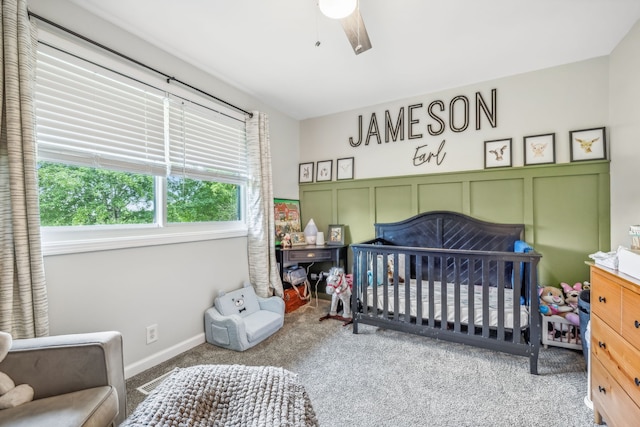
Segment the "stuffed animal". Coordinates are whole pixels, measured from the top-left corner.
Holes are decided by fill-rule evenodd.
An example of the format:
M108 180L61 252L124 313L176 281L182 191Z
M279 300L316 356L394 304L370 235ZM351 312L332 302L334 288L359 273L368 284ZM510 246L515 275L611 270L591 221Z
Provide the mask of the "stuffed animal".
M34 392L33 388L27 384L23 384L16 386L14 382L7 374L0 372L0 410L15 407L33 400ZM0 331L0 362L6 357L12 345L12 336L8 333Z
M565 303L572 308L575 313L579 312L578 311L578 302L580 293L582 290L582 283L578 282L573 287L564 282L560 284L564 291Z
M578 314L574 313L572 308L566 304L563 293L561 289L553 286L546 286L539 289L539 298L540 300L539 309L542 314L547 316L556 315L563 317L571 323L575 325L579 325L579 318Z
M291 248L292 246L291 238L290 234L286 233L282 238L281 242L282 248Z

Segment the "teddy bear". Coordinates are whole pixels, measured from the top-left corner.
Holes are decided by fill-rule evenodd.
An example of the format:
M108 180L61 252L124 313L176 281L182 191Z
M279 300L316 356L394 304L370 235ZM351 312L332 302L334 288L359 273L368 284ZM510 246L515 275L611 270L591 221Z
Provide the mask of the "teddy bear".
M0 410L15 407L33 400L34 395L34 391L32 387L26 384L23 384L16 386L14 382L7 374L0 372ZM6 357L12 345L12 336L8 333L0 331L0 362Z
M539 289L539 298L540 300L539 309L542 314L547 316L556 315L563 317L571 323L575 325L579 325L579 317L577 313L574 313L572 307L566 304L563 293L561 289L553 286L544 286Z

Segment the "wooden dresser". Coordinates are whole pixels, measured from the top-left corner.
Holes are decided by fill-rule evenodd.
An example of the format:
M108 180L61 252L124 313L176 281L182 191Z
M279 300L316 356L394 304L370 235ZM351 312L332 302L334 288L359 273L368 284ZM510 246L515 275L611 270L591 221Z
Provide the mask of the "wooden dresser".
M604 421L609 426L638 426L640 422L640 281L616 271L596 266L591 266L591 364L591 398L593 402L595 423L600 425Z

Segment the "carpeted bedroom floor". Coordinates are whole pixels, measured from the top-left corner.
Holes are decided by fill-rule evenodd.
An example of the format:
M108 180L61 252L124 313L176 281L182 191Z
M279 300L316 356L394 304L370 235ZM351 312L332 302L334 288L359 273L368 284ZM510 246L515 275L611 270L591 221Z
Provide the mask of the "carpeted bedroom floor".
M328 312L329 302L320 300L286 315L284 327L269 339L244 352L225 350L206 343L127 380L127 414L131 413L146 396L136 388L176 368L204 364L233 364L279 366L296 373L306 388L321 426L525 426L558 425L569 427L593 426L593 412L583 402L588 388L585 362L581 352L556 347L542 348L539 361L539 375L529 375L529 359L472 347L361 325L359 334L353 335L351 326L342 327L342 322L330 319L320 322L319 318Z

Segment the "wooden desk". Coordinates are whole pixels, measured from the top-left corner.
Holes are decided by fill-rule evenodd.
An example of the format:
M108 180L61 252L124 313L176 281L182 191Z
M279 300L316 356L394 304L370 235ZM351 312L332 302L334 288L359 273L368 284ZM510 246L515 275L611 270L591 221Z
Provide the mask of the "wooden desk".
M289 248L276 248L276 258L279 265L280 275L282 278L283 269L288 266L298 264L306 264L318 262L332 262L334 266L344 268L345 272L348 273L348 262L347 253L348 245L327 245L323 246L309 245L304 246L296 246Z

